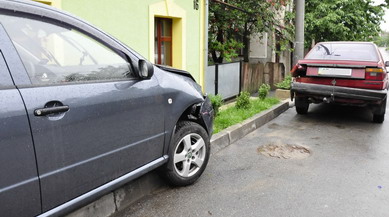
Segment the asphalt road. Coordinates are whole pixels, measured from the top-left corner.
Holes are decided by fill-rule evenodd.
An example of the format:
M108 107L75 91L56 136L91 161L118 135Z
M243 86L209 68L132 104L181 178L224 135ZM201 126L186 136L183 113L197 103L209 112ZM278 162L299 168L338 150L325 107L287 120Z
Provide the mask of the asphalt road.
M208 166L200 180L192 186L181 188L168 188L149 197L144 199L121 213L117 216L255 216L362 216L389 217L389 118L382 124L375 124L371 122L372 116L368 109L325 105L312 105L308 115L302 116L296 114L294 108L290 109L277 118L230 146L212 155ZM287 159L264 156L258 152L258 148L270 144L285 144L298 145L308 148L311 153L309 157L302 159Z
M312 217L333 216L389 217L389 115L383 124L375 124L371 122L372 116L369 110L365 108L345 107L322 104L320 105L311 105L308 115L297 115L293 107L272 121L235 143L212 155L208 166L200 180L192 186L181 188L167 188L148 197L116 215L129 217L142 216L265 216L273 217L280 216ZM305 158L295 158L292 154L289 159L266 156L260 153L261 148L270 144L298 146L307 148L310 152L309 156Z

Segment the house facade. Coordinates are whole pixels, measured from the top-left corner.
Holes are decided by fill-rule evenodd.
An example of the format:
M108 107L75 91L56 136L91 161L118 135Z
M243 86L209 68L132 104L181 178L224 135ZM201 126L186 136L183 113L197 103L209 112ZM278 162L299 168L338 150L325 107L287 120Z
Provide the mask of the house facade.
M177 68L189 71L199 84L204 85L204 76L206 64L207 42L207 0L145 0L139 1L117 0L35 0L69 12L89 22L117 38L124 43L138 52L147 59L153 63L167 65Z
M255 34L251 36L250 45L250 62L260 62L265 63L269 62L278 63L282 63L284 66L287 73L291 70L292 66L292 54L290 50L283 51L279 53L276 53L274 48L276 48L280 45L274 32L268 32L270 33ZM286 4L280 8L279 11L275 12L277 14L278 18L281 22L281 26L285 25L284 21L286 12L293 12L293 4ZM288 47L289 49L292 47Z

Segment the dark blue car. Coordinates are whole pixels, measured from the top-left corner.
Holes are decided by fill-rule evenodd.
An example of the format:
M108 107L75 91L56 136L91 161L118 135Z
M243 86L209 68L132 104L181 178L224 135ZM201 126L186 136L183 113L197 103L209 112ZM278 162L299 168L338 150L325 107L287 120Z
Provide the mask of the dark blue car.
M125 45L98 29L81 20L66 13L44 5L27 1L0 1L0 183L0 216L12 216L61 215L80 207L151 170L162 166L163 174L171 184L183 186L194 183L203 172L209 159L213 112L209 99L202 94L200 87L187 72L151 64Z

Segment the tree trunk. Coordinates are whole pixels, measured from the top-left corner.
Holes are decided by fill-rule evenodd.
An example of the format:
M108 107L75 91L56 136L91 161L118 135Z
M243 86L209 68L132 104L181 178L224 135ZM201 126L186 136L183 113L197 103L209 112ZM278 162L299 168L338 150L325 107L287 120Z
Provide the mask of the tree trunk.
M248 24L246 21L245 25L245 29L243 35L243 46L244 44L243 53L243 61L245 62L249 62L250 46L250 33L247 28L248 28Z
M217 62L218 60L218 58L215 50L212 50L211 53L213 62L215 63L219 63Z
M220 52L218 57L216 51L213 51L212 54L212 56L214 63L223 63L223 51L220 51ZM224 33L223 31L219 29L217 33L217 41L223 44L224 42Z

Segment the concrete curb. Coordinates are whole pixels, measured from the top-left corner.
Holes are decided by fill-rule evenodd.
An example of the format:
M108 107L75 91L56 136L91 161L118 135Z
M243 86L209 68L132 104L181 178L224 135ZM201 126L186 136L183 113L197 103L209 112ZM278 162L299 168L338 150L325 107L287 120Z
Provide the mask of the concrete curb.
M142 198L150 195L158 190L166 188L167 184L159 176L156 171L152 171L130 182L124 186L104 196L92 203L66 216L69 217L107 217L116 214ZM257 129L275 118L288 109L290 104L290 100L285 100L280 103L252 117L239 124L230 127L212 136L211 143L211 153L216 153L240 139L249 133Z
M108 217L113 215L125 209L130 205L143 198L159 190L161 190L167 187L167 185L164 180L160 178L156 171L152 171L132 181L120 188L79 209L66 216L69 217Z

